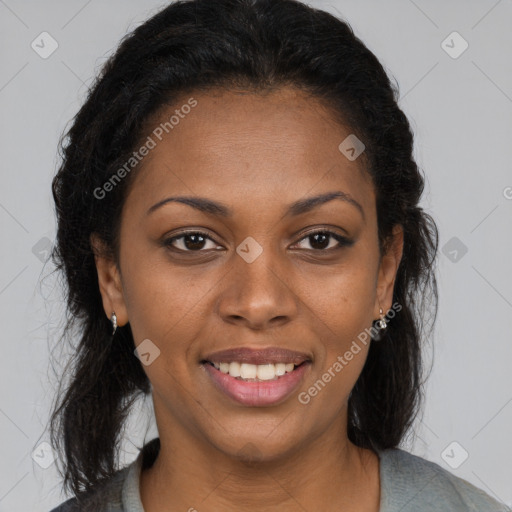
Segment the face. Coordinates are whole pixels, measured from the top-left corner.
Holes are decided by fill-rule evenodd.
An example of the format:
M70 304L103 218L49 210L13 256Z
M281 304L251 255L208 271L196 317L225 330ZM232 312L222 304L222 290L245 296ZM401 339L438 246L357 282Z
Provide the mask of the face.
M327 109L303 92L286 88L262 95L221 91L189 95L198 102L159 140L152 131L190 97L155 117L148 132L157 143L137 170L122 211L119 264L97 257L99 281L107 317L115 310L120 326L129 321L136 345L143 347L145 371L151 382L159 432L172 431L174 436L192 437L206 449L237 457L246 446L258 446L258 456L269 459L288 453L328 432L346 433L347 399L365 363L369 344L359 343L360 349L349 361L344 356L360 333L391 306L394 280L401 255L401 235L399 231L387 254L379 254L374 187L360 160L348 160L337 147L352 131L336 122ZM242 377L272 376L274 380L247 382L236 378L237 362L244 364ZM273 373L290 361L295 369L275 378ZM229 349L248 349L235 354L213 355ZM325 383L312 393L308 392L319 380ZM334 364L343 359L342 371ZM191 201L169 199L187 196ZM250 361L266 368L254 368Z

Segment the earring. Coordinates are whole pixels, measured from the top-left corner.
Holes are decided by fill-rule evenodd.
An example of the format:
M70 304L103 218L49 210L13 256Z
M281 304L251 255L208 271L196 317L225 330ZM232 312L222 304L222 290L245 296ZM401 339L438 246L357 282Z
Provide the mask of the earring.
M110 320L112 324L113 329L112 334L112 336L114 336L117 329L117 318L115 312L112 312L112 314Z
M383 311L381 307L379 311L380 316L380 320L377 321L377 325L379 329L383 330L387 328L387 323L383 314Z
M380 308L379 311L380 319L376 321L374 326L372 330L376 332L371 336L374 341L381 341L384 330L387 328L387 323L384 316L382 308Z

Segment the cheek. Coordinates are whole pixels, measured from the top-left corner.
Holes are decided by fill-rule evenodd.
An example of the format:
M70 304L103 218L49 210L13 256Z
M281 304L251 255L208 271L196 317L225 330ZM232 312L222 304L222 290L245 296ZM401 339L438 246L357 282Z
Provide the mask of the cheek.
M360 259L357 264L348 264L342 268L332 272L328 279L323 281L320 286L310 288L315 292L308 292L310 306L323 318L334 333L338 333L344 337L356 334L367 326L372 321L376 290L376 271L371 262L367 262Z
M127 277L123 282L123 292L134 339L138 343L147 337L162 347L172 341L171 347L177 347L177 343L187 343L189 338L193 337L197 324L193 319L205 306L212 291L212 284L207 272L200 274L199 267L191 268L172 266L162 255L152 258L148 257L149 253L135 250L125 256L123 271Z
M321 320L318 324L321 341L317 346L316 372L299 397L302 403L308 402L320 414L334 418L346 404L349 396L365 364L371 340L367 330L372 325L375 290L375 281L372 270L366 269L362 266L354 266L349 271L341 272L317 298L311 297L315 316Z
M360 254L350 264L331 275L330 281L323 281L322 290L317 289L317 294L308 298L316 318L321 342L317 347L317 364L318 374L314 377L327 380L324 397L332 400L333 407L340 407L340 397L347 397L364 367L371 339L367 330L371 327L374 313L376 275L375 262L368 257Z

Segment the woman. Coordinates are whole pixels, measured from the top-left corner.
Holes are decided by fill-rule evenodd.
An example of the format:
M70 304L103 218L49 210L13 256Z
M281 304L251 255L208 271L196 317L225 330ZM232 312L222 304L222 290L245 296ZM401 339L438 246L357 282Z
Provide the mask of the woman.
M434 264L438 241L436 223L418 206L424 182L412 157L413 138L407 119L396 103L396 93L380 63L343 21L292 0L192 0L170 4L127 37L104 68L69 132L62 165L52 185L59 223L54 259L67 278L70 324L82 329L69 385L55 405L51 422L53 444L63 452L65 487L75 495L55 511L84 510L145 512L176 511L287 510L377 512L444 510L506 510L496 500L436 465L397 448L419 411L422 385L421 342L425 300L437 297ZM151 393L159 437L146 444L131 466L118 470L118 450L124 422L136 397Z

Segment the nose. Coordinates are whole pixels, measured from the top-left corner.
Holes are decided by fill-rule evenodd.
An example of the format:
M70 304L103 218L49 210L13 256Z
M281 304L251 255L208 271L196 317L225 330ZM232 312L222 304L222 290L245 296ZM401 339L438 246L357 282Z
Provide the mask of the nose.
M224 286L218 301L218 311L223 320L228 323L243 325L253 330L262 330L288 323L297 313L297 297L289 283L292 281L290 274L290 267L286 263L277 265L276 257L272 255L270 250L264 250L257 259L249 263L237 254L234 257L233 266L223 280Z

